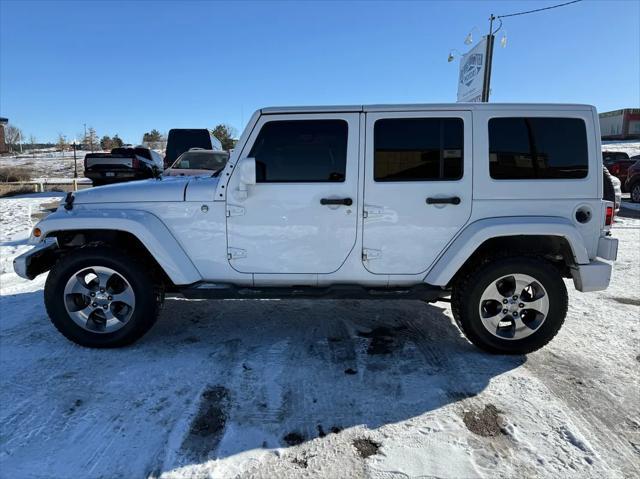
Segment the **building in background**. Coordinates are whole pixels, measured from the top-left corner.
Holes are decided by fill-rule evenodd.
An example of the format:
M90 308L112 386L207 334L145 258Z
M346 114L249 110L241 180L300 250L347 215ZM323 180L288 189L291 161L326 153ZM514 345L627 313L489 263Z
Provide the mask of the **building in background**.
M640 138L640 108L635 109L622 109L608 112L600 113L599 118L602 140L623 140Z
M6 153L8 152L8 148L6 144L4 127L8 123L8 119L6 118L0 117L0 154Z

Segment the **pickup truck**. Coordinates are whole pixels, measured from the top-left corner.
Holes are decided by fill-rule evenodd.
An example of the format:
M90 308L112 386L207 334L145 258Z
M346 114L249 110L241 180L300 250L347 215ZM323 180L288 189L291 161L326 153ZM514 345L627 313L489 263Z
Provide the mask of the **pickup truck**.
M85 156L84 163L84 176L92 180L94 186L133 180L152 178L161 173L164 165L162 156L154 150L143 147L121 147L112 149L110 153L90 153Z
M220 299L305 298L450 301L454 319L469 341L491 353L526 354L547 344L561 328L568 308L567 278L576 290L587 293L608 288L618 243L611 233L615 204L603 198L603 170L598 115L594 107L586 105L457 103L440 105L373 105L264 108L254 113L224 168L211 177L167 177L69 193L57 211L35 225L29 240L33 248L16 258L13 266L20 277L31 278L48 271L43 298L52 323L66 338L87 347L118 347L135 341L153 326L166 291L190 298Z

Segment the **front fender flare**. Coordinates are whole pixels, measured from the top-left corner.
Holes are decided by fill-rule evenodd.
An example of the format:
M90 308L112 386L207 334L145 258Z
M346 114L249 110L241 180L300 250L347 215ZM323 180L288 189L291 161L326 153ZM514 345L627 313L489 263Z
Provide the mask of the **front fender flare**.
M487 240L498 237L523 235L530 236L557 236L565 238L569 243L576 264L588 264L590 260L581 235L572 223L566 219L558 217L502 217L479 220L466 226L438 258L424 279L427 284L446 286L471 255Z
M174 284L179 285L191 284L203 279L200 274L182 247L163 222L157 217L151 213L139 210L96 210L75 208L69 211L59 210L44 219L36 225L43 232L39 238L43 239L55 232L75 230L99 230L122 231L134 235L147 249ZM32 237L30 242L35 243L36 239Z

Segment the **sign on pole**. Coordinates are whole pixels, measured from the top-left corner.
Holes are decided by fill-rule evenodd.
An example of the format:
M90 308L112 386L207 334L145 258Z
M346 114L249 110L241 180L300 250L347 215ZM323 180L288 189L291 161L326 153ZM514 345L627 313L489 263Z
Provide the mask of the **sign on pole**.
M460 63L460 68L458 84L457 102L482 102L483 85L485 76L487 45L486 46L487 39L483 38L479 43L474 46L471 50L462 56Z

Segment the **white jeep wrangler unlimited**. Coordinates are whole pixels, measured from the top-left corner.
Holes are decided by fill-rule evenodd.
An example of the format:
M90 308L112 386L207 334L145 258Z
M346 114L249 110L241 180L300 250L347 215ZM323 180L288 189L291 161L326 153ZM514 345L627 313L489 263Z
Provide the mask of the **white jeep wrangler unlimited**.
M326 298L450 300L455 318L468 339L481 348L494 353L529 353L548 343L560 329L568 309L564 278L571 278L578 291L595 291L607 288L618 243L609 234L614 204L603 200L603 173L598 116L594 107L584 105L450 104L269 108L255 112L225 168L210 177L172 177L107 186L70 194L58 209L35 226L30 241L35 247L15 260L15 271L27 279L49 270L43 299L53 324L71 341L90 347L117 347L138 340L154 323L165 292L178 292L188 298Z

